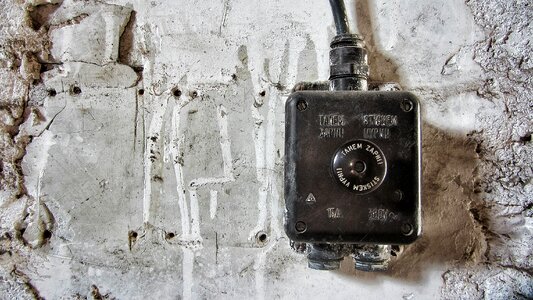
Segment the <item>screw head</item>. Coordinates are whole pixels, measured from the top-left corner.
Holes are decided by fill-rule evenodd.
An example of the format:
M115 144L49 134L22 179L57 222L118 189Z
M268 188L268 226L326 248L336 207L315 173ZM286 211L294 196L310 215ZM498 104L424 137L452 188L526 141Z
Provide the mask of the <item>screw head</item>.
M393 196L394 201L399 202L403 199L403 192L400 190L396 190L394 193L394 198Z
M305 222L299 221L295 224L295 228L298 233L302 233L306 231L307 227Z
M403 111L408 112L412 110L414 106L411 100L407 99L404 99L401 103L401 107Z
M401 225L401 230L402 234L406 235L407 236L411 235L413 232L413 228L411 224L409 223L405 223Z
M299 111L303 111L307 109L308 105L306 101L304 100L299 100L297 103L297 107Z

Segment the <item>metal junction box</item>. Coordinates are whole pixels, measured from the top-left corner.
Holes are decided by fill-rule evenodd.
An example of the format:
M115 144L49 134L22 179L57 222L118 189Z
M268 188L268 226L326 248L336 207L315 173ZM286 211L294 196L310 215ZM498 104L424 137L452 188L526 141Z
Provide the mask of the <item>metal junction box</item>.
M340 91L303 91L293 93L286 103L285 180L285 198L286 204L285 229L290 239L297 242L319 243L386 244L405 244L413 242L420 234L421 222L420 204L421 194L420 112L418 99L409 92Z

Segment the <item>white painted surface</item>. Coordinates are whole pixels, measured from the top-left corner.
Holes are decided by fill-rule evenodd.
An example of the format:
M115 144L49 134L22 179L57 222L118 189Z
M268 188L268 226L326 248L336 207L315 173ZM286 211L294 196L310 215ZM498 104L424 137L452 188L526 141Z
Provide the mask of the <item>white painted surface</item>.
M305 257L292 251L283 231L283 160L284 104L293 86L300 81L327 80L329 43L335 33L327 1L135 1L79 2L67 0L49 15L50 56L45 61L61 64L39 75L44 82L31 90L55 89L57 95L27 97L43 99L18 127L21 131L12 142L5 133L22 115L1 110L4 149L19 149L15 139L33 135L22 161L25 194L16 200L6 188L2 191L2 230L15 234L24 226L28 246L16 238L8 244L13 257L3 258L0 291L22 298L33 294L23 282L28 282L45 299L93 297L95 292L120 299L283 298L386 299L479 298L481 287L488 299L504 299L519 294L533 297L531 276L525 270L531 269L531 212L526 208L531 198L531 145L516 141L532 132L531 107L523 109L531 94L504 91L505 80L483 70L489 60L478 53L481 45L491 38L463 1L347 1L350 14L368 43L373 80L397 81L421 98L424 122L424 237L407 248L388 273L356 273L347 258L338 272L323 272L307 269ZM24 98L23 84L10 74L8 54L2 53L2 79L10 89L1 92L3 99ZM531 27L510 32L506 48L513 57L522 55L529 45L521 42ZM24 13L11 2L4 20L22 20ZM30 30L23 25L5 23L2 33ZM43 229L51 230L53 237L37 246ZM259 232L267 234L266 242L255 241ZM503 173L495 178L495 162ZM82 89L80 94L72 93L74 86ZM49 210L54 220L40 211ZM29 1L35 5L47 1Z

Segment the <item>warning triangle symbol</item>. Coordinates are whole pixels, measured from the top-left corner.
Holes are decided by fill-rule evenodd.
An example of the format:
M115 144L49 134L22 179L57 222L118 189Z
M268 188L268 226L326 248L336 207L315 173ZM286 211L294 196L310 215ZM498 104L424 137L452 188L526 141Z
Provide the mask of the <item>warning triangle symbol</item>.
M316 199L314 195L312 194L314 193L309 193L309 194L306 199L306 202L311 203L316 203Z

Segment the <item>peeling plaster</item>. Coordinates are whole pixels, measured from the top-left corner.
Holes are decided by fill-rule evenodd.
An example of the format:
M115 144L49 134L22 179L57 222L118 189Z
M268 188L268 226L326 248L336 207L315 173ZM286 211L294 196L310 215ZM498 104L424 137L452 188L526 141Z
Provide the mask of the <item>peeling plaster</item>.
M327 0L310 5L304 1L277 2L273 1L168 2L86 1L28 1L24 4L0 0L0 80L5 84L0 95L0 293L12 298L129 298L317 298L332 297L375 299L389 298L500 299L533 297L531 262L531 126L531 42L531 9L527 1L395 1L349 0L346 5L370 52L371 80L394 81L420 97L423 109L423 210L424 234L417 242L404 248L387 273L356 273L347 259L336 273L307 270L305 258L292 250L282 230L283 104L296 82L328 79L328 50L334 33Z

